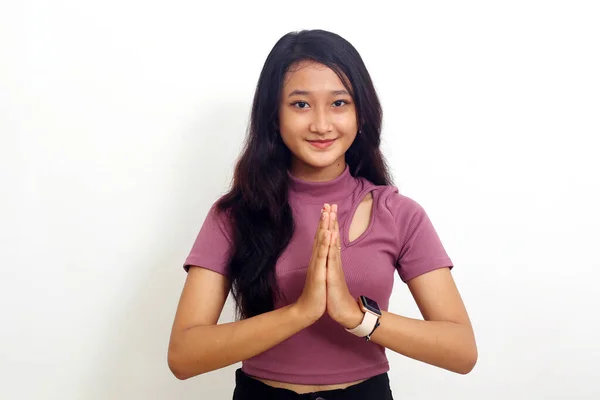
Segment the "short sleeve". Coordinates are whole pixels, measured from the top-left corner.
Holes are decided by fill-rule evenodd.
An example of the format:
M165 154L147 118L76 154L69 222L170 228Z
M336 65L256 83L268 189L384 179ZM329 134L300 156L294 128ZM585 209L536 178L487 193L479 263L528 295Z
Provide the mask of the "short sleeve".
M396 266L398 273L404 283L418 276L436 269L446 267L453 268L453 264L444 247L431 221L423 207L413 199L399 194L396 188L387 198L387 204L394 217L398 234L398 245L399 251Z
M226 213L218 211L215 204L213 204L206 216L189 254L184 263L185 272L189 271L189 266L197 266L211 270L227 276L227 264L231 247L231 233Z

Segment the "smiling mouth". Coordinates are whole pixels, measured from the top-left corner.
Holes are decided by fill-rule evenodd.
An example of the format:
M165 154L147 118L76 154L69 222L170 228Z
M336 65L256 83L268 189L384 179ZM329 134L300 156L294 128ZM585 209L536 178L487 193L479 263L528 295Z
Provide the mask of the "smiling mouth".
M328 139L326 140L308 140L309 142L316 143L327 143L332 142L337 139Z
M332 145L335 141L337 139L328 139L330 140L325 140L307 141L314 147L322 149L327 148Z

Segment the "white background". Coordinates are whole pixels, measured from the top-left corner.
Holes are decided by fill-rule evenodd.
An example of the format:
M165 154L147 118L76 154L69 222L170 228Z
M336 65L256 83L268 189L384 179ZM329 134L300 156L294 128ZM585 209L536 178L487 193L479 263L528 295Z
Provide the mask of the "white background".
M315 2L225 2L112 0L100 2L31 0L18 2L3 1L0 10L0 317L0 399L231 399L234 366L185 381L174 379L166 364L169 333L185 275L182 265L210 205L227 189L247 124L253 93L263 63L274 42L290 30L319 27L341 34L359 50L373 78L384 108L383 148L401 192L420 202L428 212L456 266L453 272L474 323L480 358L472 373L463 377L389 352L393 393L400 399L600 399L599 289L600 163L598 159L600 127L600 8L596 1ZM420 316L405 285L397 280L390 311L413 317ZM230 302L221 319L232 319Z

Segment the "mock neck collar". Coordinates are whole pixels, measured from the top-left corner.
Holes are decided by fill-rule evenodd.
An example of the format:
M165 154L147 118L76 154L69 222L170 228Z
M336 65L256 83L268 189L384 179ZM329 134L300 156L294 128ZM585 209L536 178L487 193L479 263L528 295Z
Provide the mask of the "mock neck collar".
M358 180L350 174L349 165L346 165L344 171L338 176L332 180L319 182L309 181L295 177L288 170L289 182L289 187L290 197L314 204L323 203L332 203L344 199L354 191L358 184Z

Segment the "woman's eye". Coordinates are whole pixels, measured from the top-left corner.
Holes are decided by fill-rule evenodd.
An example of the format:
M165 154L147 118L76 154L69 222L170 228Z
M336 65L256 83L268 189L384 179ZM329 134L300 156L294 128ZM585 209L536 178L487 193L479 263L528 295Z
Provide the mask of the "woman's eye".
M298 108L306 108L308 105L308 103L300 101L298 102L293 103L294 106Z
M336 107L340 107L345 104L346 104L346 101L342 100L338 100L333 103Z

